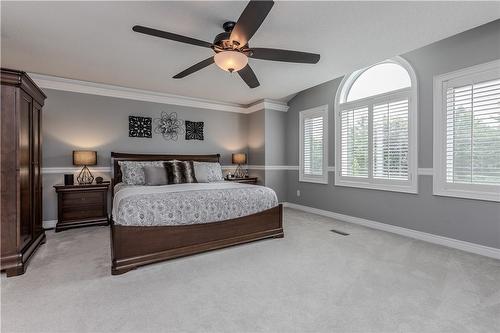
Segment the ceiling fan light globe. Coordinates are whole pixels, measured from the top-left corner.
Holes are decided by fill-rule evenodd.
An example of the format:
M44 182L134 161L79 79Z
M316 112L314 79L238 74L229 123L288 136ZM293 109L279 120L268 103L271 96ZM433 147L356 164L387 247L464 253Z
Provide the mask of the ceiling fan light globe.
M236 51L223 51L218 53L214 56L214 60L217 66L225 71L231 72L236 72L244 68L248 63L248 57L244 54L240 52Z

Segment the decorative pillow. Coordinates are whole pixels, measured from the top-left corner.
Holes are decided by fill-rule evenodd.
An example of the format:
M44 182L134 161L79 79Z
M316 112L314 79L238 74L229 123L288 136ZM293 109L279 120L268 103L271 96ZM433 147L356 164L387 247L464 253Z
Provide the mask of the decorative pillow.
M145 176L145 185L152 186L162 185L166 185L168 184L166 168L163 166L144 166L143 169Z
M166 170L168 184L194 183L198 183L194 172L193 161L168 161L164 163Z
M195 175L198 182L202 183L224 181L221 165L216 162L200 162L194 161L193 163Z
M145 166L163 166L164 161L118 161L119 166L120 164L122 175L122 182L128 185L145 185L145 176L143 168Z

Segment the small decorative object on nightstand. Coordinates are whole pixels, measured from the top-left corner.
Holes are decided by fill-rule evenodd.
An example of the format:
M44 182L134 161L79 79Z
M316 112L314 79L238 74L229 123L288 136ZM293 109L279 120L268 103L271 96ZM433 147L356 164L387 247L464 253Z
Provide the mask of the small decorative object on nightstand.
M82 170L77 178L79 185L86 184L92 184L94 178L87 166L92 165L97 165L97 151L86 151L82 150L80 151L73 151L73 165L78 166L83 166Z
M224 180L231 181L240 183L257 184L258 178L256 177L250 177L236 178L232 177L234 178L227 178Z
M58 220L55 231L56 232L72 228L88 226L105 225L109 224L107 203L108 197L109 182L104 182L101 184L72 185L58 185L54 186L58 196Z
M74 174L65 174L64 177L64 185L74 185Z
M245 153L235 153L237 154L232 154L232 164L237 164L237 167L235 171L234 176L237 178L243 178L245 177L245 173L241 166L247 163L247 157Z

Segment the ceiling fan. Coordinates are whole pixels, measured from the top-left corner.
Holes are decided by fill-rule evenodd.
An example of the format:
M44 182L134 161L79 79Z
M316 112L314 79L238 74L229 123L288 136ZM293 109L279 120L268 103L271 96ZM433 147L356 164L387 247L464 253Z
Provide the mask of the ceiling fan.
M172 78L178 79L183 78L214 63L223 70L230 72L237 72L250 88L257 88L260 84L255 74L248 63L248 58L286 62L316 64L319 60L321 55L310 53L287 50L268 48L250 48L248 42L256 32L274 5L274 1L250 1L242 13L237 22L228 21L223 24L224 32L217 35L212 43L172 33L137 25L133 26L133 31L149 35L185 43L213 49L215 55L200 62L190 67L176 75Z

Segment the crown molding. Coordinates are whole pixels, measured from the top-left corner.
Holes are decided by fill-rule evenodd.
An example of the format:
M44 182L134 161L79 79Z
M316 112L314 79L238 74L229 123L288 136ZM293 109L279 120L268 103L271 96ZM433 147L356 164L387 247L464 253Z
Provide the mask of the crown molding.
M264 99L264 100L246 107L247 112L245 113L251 113L265 109L286 112L288 111L289 107L287 104L278 101L266 99Z
M276 110L287 112L288 106L284 103L277 101L266 99L251 105L246 105L203 99L171 94L125 87L59 77L34 73L28 73L31 79L41 88L95 95L151 102L212 110L247 114L264 109Z

